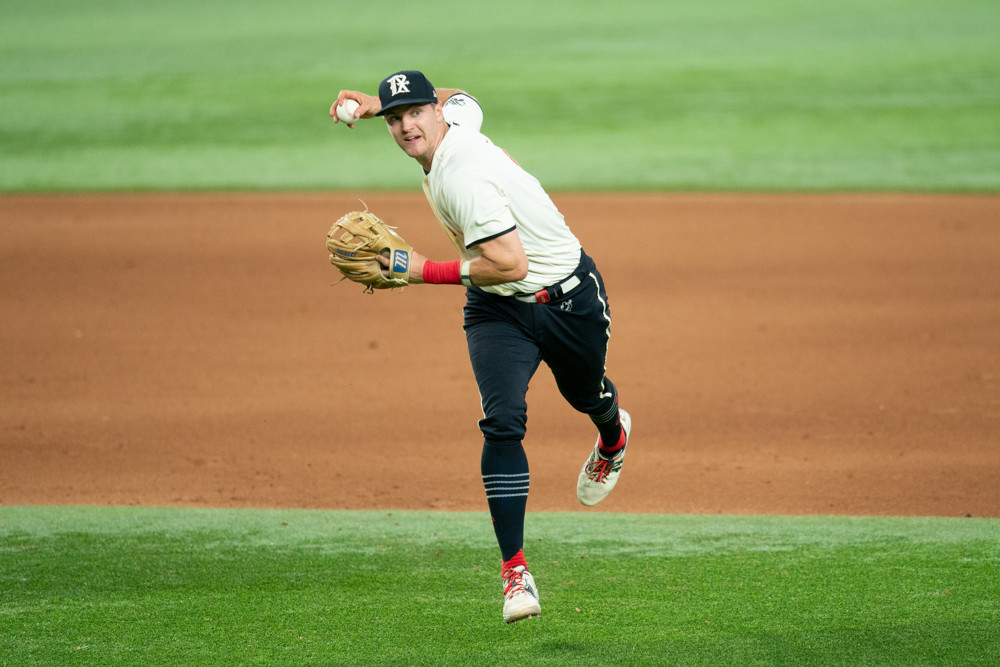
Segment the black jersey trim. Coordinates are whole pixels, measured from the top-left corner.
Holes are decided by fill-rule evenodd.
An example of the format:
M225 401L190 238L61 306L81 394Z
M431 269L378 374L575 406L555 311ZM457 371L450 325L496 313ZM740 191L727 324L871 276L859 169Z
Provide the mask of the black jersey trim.
M507 234L517 229L516 225L510 228L503 231L495 234L475 241L467 245L466 248L470 249L477 245L497 238Z

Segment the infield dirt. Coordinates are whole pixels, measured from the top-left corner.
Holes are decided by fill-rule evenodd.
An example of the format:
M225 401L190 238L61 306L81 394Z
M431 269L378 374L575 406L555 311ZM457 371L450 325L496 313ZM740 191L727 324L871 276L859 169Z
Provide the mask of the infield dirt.
M370 295L338 278L324 247L326 230L339 214L360 206L357 196L326 194L8 196L0 198L0 344L0 504L90 504L289 508L486 510L479 474L479 399L464 347L461 287L421 286ZM597 511L679 513L1000 516L1000 197L870 195L866 196L555 195L554 199L606 277L613 318L608 370L635 422L622 482ZM544 365L530 387L527 449L533 475L529 511L582 509L575 497L575 478L596 437L589 420L565 405ZM432 259L450 259L453 252L419 194L361 194L369 206Z

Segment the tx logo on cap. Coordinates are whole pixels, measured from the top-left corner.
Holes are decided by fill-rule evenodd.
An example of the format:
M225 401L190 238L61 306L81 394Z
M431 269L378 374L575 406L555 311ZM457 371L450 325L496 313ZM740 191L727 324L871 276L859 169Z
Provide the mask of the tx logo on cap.
M402 74L397 74L389 79L388 81L391 91L392 97L402 93L409 93L410 91L409 87L410 83L406 76Z
M419 70L401 70L381 80L378 91L379 98L382 108L374 115L381 116L389 110L404 105L420 105L438 102L438 96L433 86Z

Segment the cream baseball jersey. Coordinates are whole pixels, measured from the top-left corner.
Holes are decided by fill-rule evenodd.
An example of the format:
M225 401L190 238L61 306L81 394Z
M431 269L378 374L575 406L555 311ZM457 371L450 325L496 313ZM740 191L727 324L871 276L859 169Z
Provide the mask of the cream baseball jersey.
M431 170L424 178L423 188L433 211L463 259L474 259L479 253L476 245L516 229L529 262L528 275L520 281L481 288L487 291L507 296L517 293L532 293L561 281L575 270L580 261L581 244L565 223L564 218L536 179L525 171L505 152L480 132L483 114L477 100L465 94L455 94L443 106L444 117L450 128L434 154Z

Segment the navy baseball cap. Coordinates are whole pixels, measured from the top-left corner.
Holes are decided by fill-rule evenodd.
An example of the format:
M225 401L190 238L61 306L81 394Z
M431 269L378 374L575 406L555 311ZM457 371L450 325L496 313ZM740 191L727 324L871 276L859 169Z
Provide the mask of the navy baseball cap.
M412 70L398 72L388 77L381 82L379 88L379 96L382 109L374 115L380 116L393 107L408 105L434 103L438 103L438 97L434 87L421 72Z

